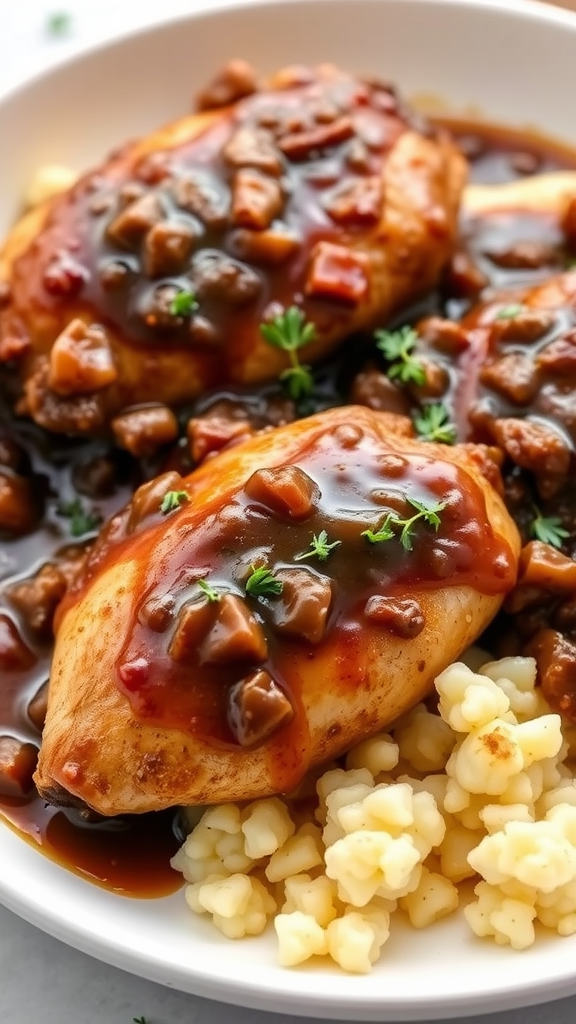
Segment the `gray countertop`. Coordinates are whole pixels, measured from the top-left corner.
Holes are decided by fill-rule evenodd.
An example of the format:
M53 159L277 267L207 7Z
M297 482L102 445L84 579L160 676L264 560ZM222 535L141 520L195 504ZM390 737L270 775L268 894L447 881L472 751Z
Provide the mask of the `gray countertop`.
M148 1024L274 1024L287 1024L292 1018L218 1004L174 991L100 963L52 938L0 906L0 1024L132 1024L133 1018L144 1016ZM66 0L62 3L51 3L46 0L25 0L19 3L0 0L0 93L41 68L57 62L88 43L108 37L137 23L150 23L168 14L190 10L195 0L163 0L159 2L124 0ZM576 997L537 1007L474 1018L481 1024L572 1024L576 1018ZM47 17L58 10L70 14L70 31L55 39L46 32Z

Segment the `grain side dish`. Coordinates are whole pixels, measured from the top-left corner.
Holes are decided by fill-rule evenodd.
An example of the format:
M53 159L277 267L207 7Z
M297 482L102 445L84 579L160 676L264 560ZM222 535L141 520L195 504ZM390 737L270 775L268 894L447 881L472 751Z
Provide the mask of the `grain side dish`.
M7 823L62 864L126 896L161 896L185 885L183 899L230 940L275 931L279 961L288 968L324 956L351 973L367 973L379 958L397 915L421 929L458 910L476 936L521 950L534 944L540 926L566 936L576 932L576 804L573 763L576 716L576 154L512 129L425 120L390 83L324 66L283 68L267 80L236 59L199 95L195 111L120 149L82 177L59 165L42 167L28 186L27 209L0 250L0 813Z

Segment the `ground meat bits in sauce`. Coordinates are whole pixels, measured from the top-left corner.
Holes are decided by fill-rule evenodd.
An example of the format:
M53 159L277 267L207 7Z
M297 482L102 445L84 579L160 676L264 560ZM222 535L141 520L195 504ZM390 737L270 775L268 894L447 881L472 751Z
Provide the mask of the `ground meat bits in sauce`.
M195 463L255 432L291 421L298 414L346 402L415 415L432 402L443 402L460 433L503 446L506 500L527 541L519 581L485 645L534 653L548 700L571 716L576 712L576 492L567 477L575 435L563 386L573 370L571 309L549 314L524 310L490 323L489 357L478 370L481 390L474 396L463 386L461 368L470 356L469 330L454 322L490 281L496 286L528 285L559 269L576 243L576 200L560 229L518 217L491 224L464 223L462 242L417 342L417 353L431 365L424 386L399 387L368 339L353 339L333 363L317 371L314 403L299 410L275 383L250 393L238 389L204 396L177 419L163 406L135 410L115 423L117 439L132 454L122 453L104 443L50 439L3 412L0 439L0 675L0 808L24 834L41 835L47 853L120 889L139 895L162 894L180 885L166 865L175 846L170 815L114 823L114 831L78 812L43 808L32 792L32 778L44 717L54 612L80 559L89 554L96 522L113 517L106 529L112 539L158 516L161 501ZM367 184L360 194L335 171L326 187L326 213L335 224L372 223L379 197L370 141L352 137L344 111L325 101L315 112L315 125L293 121L282 128L274 111L257 107L259 124L247 138L238 133L227 149L228 189L209 176L176 174L168 154L148 158L116 197L87 188L85 214L96 226L102 249L89 285L114 318L120 315L141 257L153 278L132 305L130 329L144 342L166 328L188 341L191 322L170 312L175 295L190 284L211 310L222 304L235 317L262 297L258 263L282 267L299 253L300 239L276 223L287 200L281 174L288 153L296 163L320 139L337 139L348 168ZM96 426L104 421L103 389L115 375L104 333L91 338L78 324L61 343L52 368L54 395L47 402L42 366L30 386L29 403L39 405L38 421L50 429L76 430L79 417ZM271 634L319 644L337 600L329 573L301 562L278 570L284 592L270 608ZM241 744L251 746L294 712L267 666L248 669L231 690L226 723ZM495 180L575 164L523 139L466 132L460 137L476 180ZM173 661L187 657L187 629L194 629L172 599L156 595L142 611L141 625L172 644ZM410 599L378 599L367 593L360 612L409 641L423 628L421 610ZM200 98L201 109L219 107L258 91L252 68L236 61ZM68 254L46 269L45 288L55 301L86 286L86 253ZM301 479L284 481L274 513L311 514L319 495ZM564 531L561 553L533 536L534 506L543 517L559 516ZM262 635L233 600L226 613L243 626L244 647L265 656ZM212 321L196 317L194 343L211 351L221 343ZM522 430L532 415L536 424L551 423L560 447ZM223 258L209 249L221 232L229 232L231 253ZM17 358L27 345L15 332L1 358ZM353 451L359 440L352 424L341 436L342 451ZM74 405L68 395L73 379L92 391ZM381 106L394 116L394 93L381 87ZM224 657L227 639L220 635L210 648L209 657ZM264 501L269 480L253 480L254 500ZM115 514L139 486L130 517ZM251 147L249 174L244 168L247 147Z

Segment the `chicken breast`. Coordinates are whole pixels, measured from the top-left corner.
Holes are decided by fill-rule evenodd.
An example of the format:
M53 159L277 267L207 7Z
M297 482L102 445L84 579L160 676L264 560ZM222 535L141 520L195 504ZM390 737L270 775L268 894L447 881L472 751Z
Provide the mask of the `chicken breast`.
M429 692L434 677L478 637L515 581L519 538L499 496L483 475L484 449L449 448L413 440L408 420L358 407L329 411L258 436L210 460L183 481L171 472L139 489L130 505L105 530L84 571L59 613L47 716L36 780L40 794L53 803L82 801L104 815L154 810L174 805L250 799L292 789L311 766L326 761L387 724Z
M389 85L365 82L326 65L315 70L292 68L279 73L266 86L236 101L225 77L202 105L222 101L228 104L187 116L116 153L73 187L33 210L13 229L0 256L0 360L13 362L24 392L18 409L51 431L85 434L101 431L123 408L140 403L178 404L222 383L256 383L276 376L289 366L289 355L264 339L259 328L295 306L314 328L307 336L305 362L317 361L354 330L371 326L434 286L454 247L459 200L465 178L465 161L443 133L434 131L408 110Z

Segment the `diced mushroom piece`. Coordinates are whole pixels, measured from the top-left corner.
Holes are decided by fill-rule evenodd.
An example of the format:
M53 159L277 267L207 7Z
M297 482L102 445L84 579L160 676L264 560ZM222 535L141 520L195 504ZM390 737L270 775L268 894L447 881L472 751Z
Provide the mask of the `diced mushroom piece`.
M269 227L272 222L282 209L283 203L283 193L278 180L262 174L257 170L250 168L241 168L235 174L232 191L232 219L236 225L257 230L262 230Z
M423 384L417 384L414 382L409 383L409 391L420 399L439 398L445 393L449 385L450 378L447 369L435 361L424 356L419 356L418 361L421 368L424 372L425 378Z
M252 65L242 59L235 59L228 62L222 69L215 78L199 95L196 102L198 110L203 111L227 106L243 98L252 94L258 90L258 81L256 72Z
M208 176L204 177L198 174L193 177L177 178L171 185L172 194L177 205L183 210L196 216L207 226L214 229L224 228L227 222L229 201L227 195L219 186L217 179Z
M148 599L141 607L138 613L138 620L154 632L161 633L165 632L173 621L176 603L175 598L172 594L169 593L158 596L154 596Z
M146 233L157 223L162 220L164 213L162 205L158 197L150 193L134 201L118 214L108 226L107 235L110 240L123 247L130 248L137 244Z
M354 376L350 398L350 403L364 405L373 410L390 412L402 415L410 415L410 402L405 391L396 385L374 365L368 365Z
M207 416L189 419L187 427L187 433L190 452L192 458L195 463L200 463L209 455L220 450L233 442L237 443L252 436L255 432L247 420L234 420L221 416Z
M199 650L200 662L216 665L232 665L237 662L262 663L266 658L268 653L266 639L262 629L244 601L238 595L226 594L215 604L216 608L216 618L212 627L201 644Z
M335 222L347 225L368 225L376 223L380 219L383 197L382 177L376 175L346 182L340 186L330 195L325 204L325 208L330 216Z
M572 330L564 336L553 341L544 347L538 354L536 358L537 364L542 370L560 374L567 373L573 373L576 369L576 331Z
M46 563L36 575L11 586L8 591L8 596L11 602L21 613L28 628L43 639L47 639L51 637L54 614L59 603L64 595L67 586L65 576L57 566L51 563Z
M275 141L271 133L263 128L246 126L237 129L224 147L223 156L227 163L233 167L251 167L259 169L265 173L280 177L283 171L283 162Z
M33 775L36 767L39 751L34 744L28 743L9 735L2 735L0 739L0 793L5 796L16 797L23 797L33 789Z
M132 498L127 525L127 532L132 533L145 520L152 516L160 515L162 502L167 493L171 491L177 491L182 489L182 477L175 470L165 473L142 485L136 490Z
M516 464L533 472L538 479L538 488L543 497L551 497L557 490L567 475L570 466L571 454L568 444L560 434L542 424L525 419L504 418L493 421L490 428L496 441Z
M332 602L332 585L330 579L305 568L278 569L275 575L283 584L282 594L271 605L270 610L275 628L281 633L304 639L311 643L318 643L322 640L326 630L328 617Z
M292 161L298 161L306 159L311 152L321 150L341 143L354 136L354 128L351 118L345 115L330 123L318 125L308 130L291 132L279 140L279 145L285 156Z
M514 404L520 406L527 404L534 398L538 391L540 383L538 371L534 361L520 352L509 352L501 357L485 364L480 371L480 379L482 383L496 391Z
M489 279L474 262L470 254L464 250L458 250L452 258L447 271L446 280L447 288L452 296L465 298L476 298L489 283Z
M306 294L315 297L331 299L352 305L357 305L367 296L369 289L369 260L362 252L355 252L337 244L321 241L313 249L311 264L305 287Z
M258 264L275 266L283 263L294 256L301 249L301 241L292 230L284 226L276 226L265 230L259 231L242 228L233 231L230 236L230 242L231 250L240 258Z
M145 237L144 250L144 271L150 277L156 277L179 273L183 270L192 251L194 240L194 233L191 225L171 220L162 220L149 229Z
M468 348L470 344L469 337L460 324L442 317L432 316L421 322L418 326L418 333L421 339L439 351L452 356L457 356Z
M494 321L491 330L492 340L499 341L530 344L542 338L554 325L556 319L553 312L545 310L534 310L526 309L511 317L505 317Z
M194 264L193 273L193 284L199 300L217 302L236 307L243 306L257 299L262 290L262 281L259 274L226 255L219 253L203 253Z
M576 590L576 562L548 544L536 540L530 542L523 548L520 559L518 586L535 586L553 593L569 593Z
M40 687L29 702L27 708L27 713L28 717L37 730L41 733L44 727L47 709L49 684L47 680Z
M5 613L0 613L0 673L26 671L34 665L37 659L34 654L25 643L20 634L14 621Z
M262 743L293 718L294 711L289 700L267 671L260 670L253 673L233 686L229 692L228 721L233 734L241 746L250 747Z
M131 410L121 414L112 420L112 428L117 444L128 451L137 458L153 455L162 446L172 442L178 437L178 421L173 412L166 406L160 405L150 406Z
M42 513L35 498L31 481L27 478L15 474L9 470L1 469L0 474L0 530L17 535L23 535L32 531L36 525Z
M576 718L576 647L571 641L552 629L540 629L527 646L526 654L536 659L539 680L545 697L552 707L563 713L574 722Z
M297 466L283 466L277 468L257 470L246 483L245 490L249 497L279 515L291 519L304 519L311 514L320 495L319 487L313 479Z
M177 619L173 636L168 649L169 656L178 663L188 663L196 660L200 645L213 626L216 615L216 602L209 602L205 600L187 602L180 611Z
M77 318L71 321L53 344L50 355L48 386L61 397L87 394L102 390L115 382L118 376L111 347L105 329L97 324L88 325L82 320Z
M413 639L421 633L425 625L425 618L420 605L417 601L410 599L402 599L378 595L374 595L368 599L364 609L364 613L367 619L386 630L404 639Z

